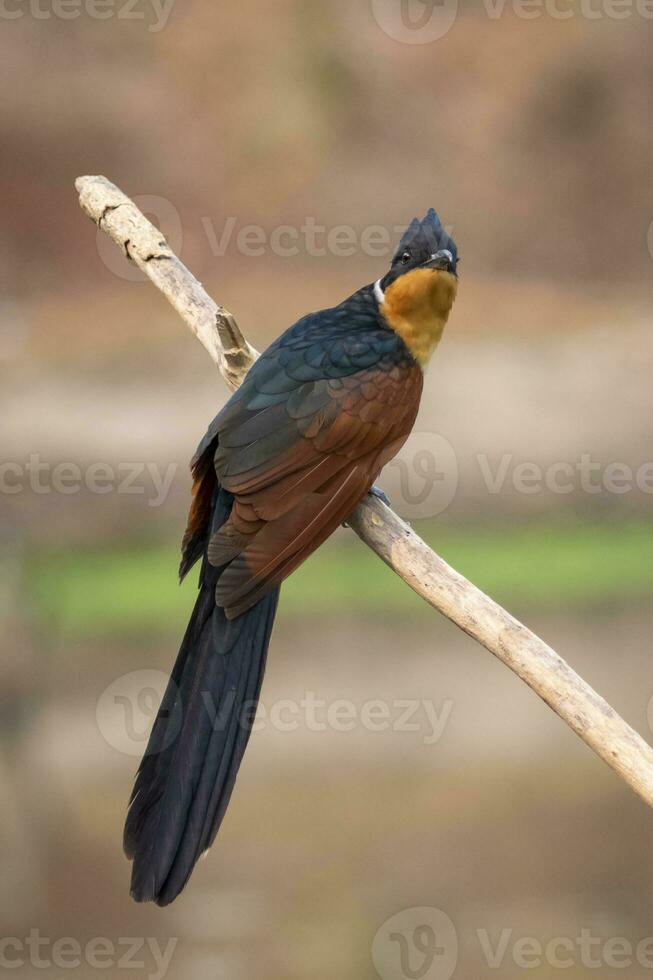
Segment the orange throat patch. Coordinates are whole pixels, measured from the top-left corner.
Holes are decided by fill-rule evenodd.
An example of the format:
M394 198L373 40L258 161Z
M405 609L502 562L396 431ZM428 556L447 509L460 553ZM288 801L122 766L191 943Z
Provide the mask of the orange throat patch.
M417 268L400 276L386 288L379 309L389 326L400 336L419 365L424 369L440 340L457 292L457 278L444 270Z

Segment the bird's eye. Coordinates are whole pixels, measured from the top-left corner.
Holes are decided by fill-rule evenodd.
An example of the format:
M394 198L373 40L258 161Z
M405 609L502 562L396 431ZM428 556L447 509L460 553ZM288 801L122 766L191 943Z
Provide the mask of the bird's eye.
M405 250L401 256L401 260L402 264L406 264L410 261L412 256L411 255L411 251Z

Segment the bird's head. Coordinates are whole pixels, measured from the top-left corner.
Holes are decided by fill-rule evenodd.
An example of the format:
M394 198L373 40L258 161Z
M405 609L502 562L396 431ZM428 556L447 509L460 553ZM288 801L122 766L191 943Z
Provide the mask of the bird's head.
M388 272L374 284L374 292L381 313L391 328L400 334L417 361L424 366L440 338L456 295L458 254L456 244L443 227L435 210L430 208L422 220L414 218L403 235Z

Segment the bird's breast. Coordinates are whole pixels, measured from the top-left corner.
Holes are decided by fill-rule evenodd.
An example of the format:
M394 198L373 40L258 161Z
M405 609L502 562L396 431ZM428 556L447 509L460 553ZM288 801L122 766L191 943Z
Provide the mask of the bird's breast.
M456 295L457 285L456 277L443 270L417 268L399 277L385 289L383 302L378 309L388 324L402 339L418 364L425 368L441 337Z

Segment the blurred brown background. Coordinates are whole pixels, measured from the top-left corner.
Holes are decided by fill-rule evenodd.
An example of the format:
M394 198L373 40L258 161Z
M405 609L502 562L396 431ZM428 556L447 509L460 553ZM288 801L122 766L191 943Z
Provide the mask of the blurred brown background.
M373 255L361 242L378 225L395 244L399 227L434 204L457 239L462 258L459 300L429 374L417 434L382 480L394 504L441 553L540 633L645 736L651 738L653 592L651 314L653 29L644 3L498 4L375 0L225 4L16 0L0 12L1 370L0 606L4 615L0 725L2 967L16 976L190 976L198 980L420 978L650 976L653 966L651 906L653 815L532 694L489 655L428 609L344 530L285 587L262 694L267 716L252 740L220 838L179 901L166 911L132 904L120 841L124 809L163 675L172 662L195 588L176 586L176 554L189 498L188 457L227 394L206 355L151 285L141 282L80 212L72 182L79 173L105 173L157 220L186 263L261 348L302 313L334 303L385 271L392 247ZM387 713L384 731L369 724L369 701ZM333 706L344 700L356 717L345 731ZM157 968L153 947L171 941L171 961ZM322 704L319 725L304 706L312 696ZM147 940L129 961L125 936ZM308 240L307 223L321 227L317 245ZM46 940L35 953L29 930ZM409 731L399 716L412 704Z

